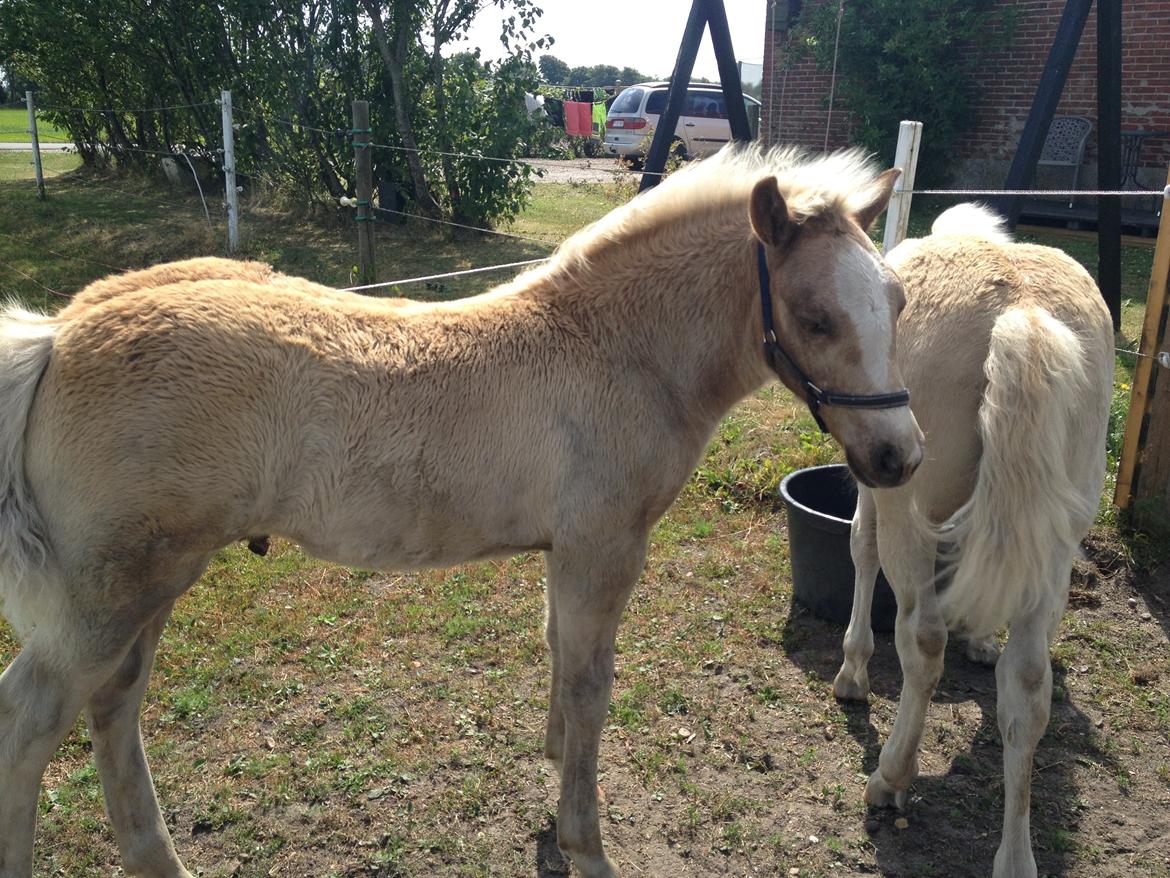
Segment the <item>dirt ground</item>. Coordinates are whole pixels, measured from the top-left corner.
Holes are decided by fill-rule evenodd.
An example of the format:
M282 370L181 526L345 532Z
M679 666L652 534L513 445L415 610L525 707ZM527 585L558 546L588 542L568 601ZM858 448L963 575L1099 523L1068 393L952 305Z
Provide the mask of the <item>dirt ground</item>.
M628 166L616 159L596 157L561 160L547 159L532 159L532 163L539 171L541 181L551 183L609 183L617 179L631 178L636 181L640 179L640 174L631 172Z
M408 876L556 876L568 873L555 845L556 783L541 753L548 670L540 633L543 565L536 555L434 575L369 576L330 567L291 566L294 549L277 546L267 560L232 554L229 580L216 571L182 604L167 633L144 716L145 735L164 812L186 864L204 878L404 878ZM782 514L750 508L719 516L713 501L696 494L663 525L621 629L613 707L602 744L603 837L625 876L989 876L999 837L1003 794L993 671L968 662L954 643L928 717L918 778L906 813L867 810L861 794L894 718L900 675L891 635L879 635L870 671L874 692L868 705L841 705L831 695L843 630L791 605ZM1077 569L1069 615L1053 648L1055 691L1051 722L1035 759L1031 832L1041 875L1090 878L1170 877L1170 569L1136 577L1117 539L1103 531L1087 543L1088 560ZM73 877L121 875L83 732L76 734L45 777L36 874Z

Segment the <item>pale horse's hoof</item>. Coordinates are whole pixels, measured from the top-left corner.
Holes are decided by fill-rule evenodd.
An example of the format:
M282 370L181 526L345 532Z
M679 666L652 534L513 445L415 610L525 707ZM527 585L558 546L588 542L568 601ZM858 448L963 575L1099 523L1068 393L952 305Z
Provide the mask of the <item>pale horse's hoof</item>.
M1025 844L1019 849L1010 852L1001 846L995 857L993 872L993 878L1037 878L1038 872L1034 857L1030 847Z
M834 680L833 688L834 696L839 700L868 702L869 687L868 676L864 671L855 675L849 673L843 666Z
M965 652L968 659L975 663L989 667L994 667L999 659L1000 652L995 636L989 636L984 638L971 639L966 642Z
M874 807L894 807L900 810L904 809L908 799L908 790L897 791L882 778L880 769L870 776L865 790L864 799L867 804Z
M576 856L568 855L562 849L562 854L566 856L566 859L571 861L577 872L584 878L620 878L620 873L615 863L607 856Z

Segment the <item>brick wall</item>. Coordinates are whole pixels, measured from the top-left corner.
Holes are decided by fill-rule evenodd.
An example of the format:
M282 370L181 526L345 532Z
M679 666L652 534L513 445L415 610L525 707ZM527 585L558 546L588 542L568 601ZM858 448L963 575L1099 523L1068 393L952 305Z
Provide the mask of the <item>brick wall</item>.
M1066 0L1001 0L1017 8L1017 23L1012 42L982 53L972 125L956 144L955 155L959 181L982 185L1000 183L1016 148ZM1170 130L1170 0L1123 0L1121 130ZM762 127L772 142L793 142L819 149L824 145L830 77L808 62L793 64L786 48L789 31L780 20L772 27L771 13L775 8L782 19L788 0L769 0L769 26L765 43ZM1096 148L1096 6L1089 16L1057 110L1057 115L1082 115L1093 119L1094 129L1086 148L1086 166L1082 174L1082 187L1094 184ZM1170 155L1170 137L1146 140L1141 157L1141 180L1147 185L1163 186ZM848 144L850 131L848 115L835 108L830 128L829 148Z
M829 110L829 99L833 86L831 72L820 72L811 58L796 61L787 49L788 30L782 20L773 20L773 15L784 18L789 0L768 0L764 56L764 73L761 98L762 104L761 136L771 143L795 144L818 150L825 147L827 128L829 149L845 146L850 143L850 115L837 106Z

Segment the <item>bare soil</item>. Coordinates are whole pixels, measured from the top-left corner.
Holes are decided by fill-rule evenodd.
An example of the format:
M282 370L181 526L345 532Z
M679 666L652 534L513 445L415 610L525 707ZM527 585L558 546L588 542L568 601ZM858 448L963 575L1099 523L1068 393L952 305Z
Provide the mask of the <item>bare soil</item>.
M305 621L304 638L266 636L229 659L227 679L216 673L211 705L184 716L164 691L147 707L146 726L158 785L182 856L204 876L563 875L568 869L555 846L556 784L540 754L547 671L539 633L541 564L532 556L490 566L483 596L485 625L472 646L411 634L412 614L446 594L436 577L354 577L336 568L296 575L313 606L341 607ZM928 718L919 777L906 813L866 810L861 793L894 717L900 675L891 636L879 635L870 673L875 691L869 705L838 705L829 688L840 659L841 629L791 605L764 559L785 555L779 516L752 511L719 522L716 545L687 541L654 557L622 627L614 707L602 746L603 833L625 876L785 875L988 876L1000 832L1002 781L993 671L968 662L954 643ZM1041 876L1170 876L1170 696L1170 574L1134 575L1117 540L1104 532L1087 543L1088 558L1075 575L1071 610L1053 650L1056 688L1051 721L1034 763L1033 834ZM118 875L83 737L50 769L38 854L39 875ZM200 623L193 613L169 636L223 642L224 631L198 629L263 624L243 618ZM274 591L257 592L258 610L299 611L287 576ZM364 650L329 667L330 645L353 641ZM163 667L161 676L184 680L200 671L195 665ZM362 615L372 596L384 609L376 619Z

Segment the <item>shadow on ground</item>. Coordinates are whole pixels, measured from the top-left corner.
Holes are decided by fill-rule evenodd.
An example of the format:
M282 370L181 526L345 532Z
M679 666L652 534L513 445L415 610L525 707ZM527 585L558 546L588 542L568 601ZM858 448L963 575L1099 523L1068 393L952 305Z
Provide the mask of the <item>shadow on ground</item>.
M934 695L924 731L922 767L905 812L868 808L863 828L874 849L877 868L883 876L989 876L1000 837L1003 805L1002 753L997 722L994 670L974 663L963 654L963 642L953 637L948 645L943 675ZM1054 669L1054 701L1049 725L1034 759L1032 814L1033 847L1041 876L1074 876L1075 859L1068 839L1078 824L1078 788L1071 769L1077 763L1115 767L1112 758L1101 749L1090 719L1068 699L1065 675L1059 668ZM861 763L851 768L867 775L875 770L899 695L901 676L892 634L876 634L875 652L869 664L872 703L841 703L848 733L862 749ZM806 675L830 685L840 665L844 627L816 619L799 604L792 605L782 641L789 658ZM881 702L882 727L880 733L873 719ZM977 727L971 732L972 704L978 711ZM895 822L901 816L909 822L900 829Z

